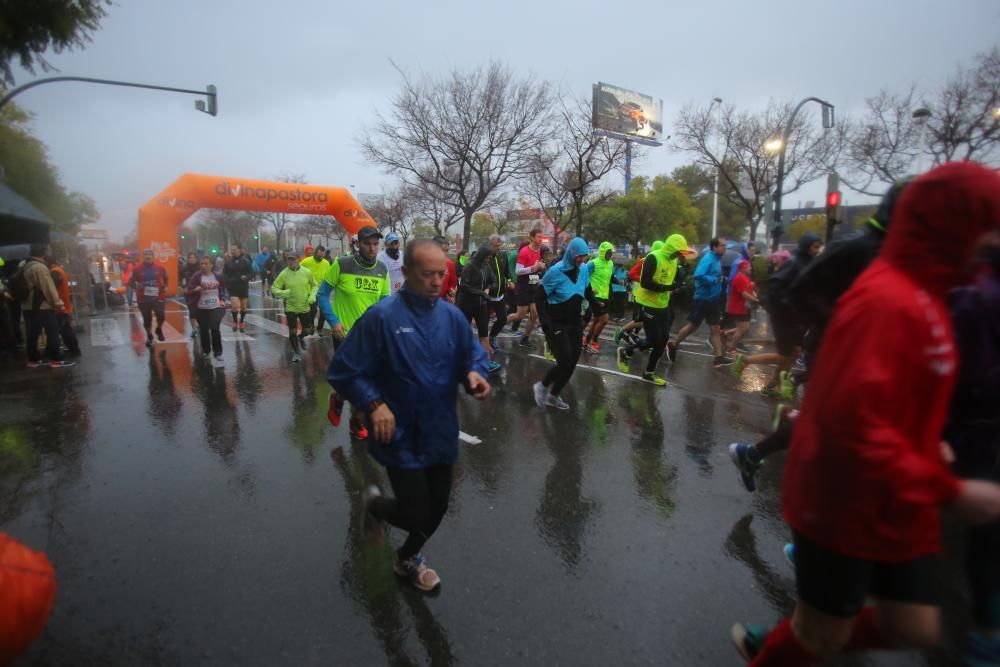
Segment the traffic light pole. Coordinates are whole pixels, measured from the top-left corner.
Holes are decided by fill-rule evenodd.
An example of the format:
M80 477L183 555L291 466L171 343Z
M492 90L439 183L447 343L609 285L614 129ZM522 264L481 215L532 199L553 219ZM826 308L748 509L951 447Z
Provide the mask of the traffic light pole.
M203 101L199 100L200 106L197 102L195 107L213 116L217 115L217 93L214 85L207 86L206 90L195 90L138 83L84 77L64 76L39 79L15 88L0 99L0 110L17 95L27 90L43 84L61 82L81 82L116 86L140 88L206 96L208 103L206 108Z
M782 207L782 193L785 168L785 158L788 141L795 119L800 109L808 102L816 102L824 107L824 126L827 126L827 117L829 113L829 127L832 127L832 113L826 111L827 108L834 109L832 104L819 98L813 97L808 97L799 102L791 114L786 124L781 137L781 145L779 157L776 187L774 198L774 224L772 230L772 251L778 251L780 243L780 238L784 231L781 223Z

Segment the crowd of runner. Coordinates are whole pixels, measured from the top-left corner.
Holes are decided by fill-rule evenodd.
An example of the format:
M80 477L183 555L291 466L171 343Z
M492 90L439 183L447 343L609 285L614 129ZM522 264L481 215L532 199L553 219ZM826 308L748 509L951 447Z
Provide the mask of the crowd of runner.
M746 490L755 491L758 471L770 454L787 450L782 505L792 540L785 552L795 568L798 602L793 617L770 629L739 623L730 632L741 655L753 665L813 665L840 651L931 646L940 640L940 510L947 507L970 524L966 549L977 627L965 649L971 665L1000 665L1000 314L1000 174L973 163L947 164L890 190L862 234L824 248L818 236L805 234L792 254L758 286L752 281L756 244L742 243L726 268L727 239L713 238L700 256L679 233L658 241L628 270L608 241L592 246L578 236L555 254L537 229L509 255L494 234L471 254L449 259L446 238L412 240L402 249L397 235L362 226L348 255L330 258L323 246L248 258L237 244L222 262L191 254L181 268L181 289L201 354L222 364L222 333L228 305L233 332L245 330L250 282L259 276L264 290L282 303L293 364L299 362L309 340L328 326L335 351L329 369L331 424L339 426L345 404L350 403L349 430L387 470L393 498L371 486L362 501L371 528L397 527L407 533L392 568L422 591L433 591L442 581L420 553L447 511L458 441L457 388L483 401L491 394L489 376L500 369L498 336L520 337L512 348L531 352L536 326L544 334L544 357L554 362L531 388L538 408L572 409L562 396L583 353L600 354L601 336L613 315L619 320L612 337L618 371L629 374L637 351L647 354L640 378L660 388L667 385L659 366L674 362L688 337L706 324L715 369L726 367L737 380L750 364L774 367L763 393L778 399L773 433L756 443L733 443L728 450ZM39 366L38 335L45 330L51 366L65 366L59 341L76 355L80 346L66 328L65 273L37 246L17 274L18 299L8 285L6 299L17 302L26 324L29 367ZM149 348L162 340L167 273L147 251L128 276ZM752 353L743 340L758 309L766 311L776 351ZM677 293L693 281L694 295L683 326L673 335ZM633 312L624 317L629 293Z

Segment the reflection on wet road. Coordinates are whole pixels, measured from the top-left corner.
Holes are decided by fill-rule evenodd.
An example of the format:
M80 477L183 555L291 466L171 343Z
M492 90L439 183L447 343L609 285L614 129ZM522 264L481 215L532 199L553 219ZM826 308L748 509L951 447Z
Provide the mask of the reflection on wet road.
M503 339L494 398L482 404L461 397L462 428L482 442L462 445L451 508L425 553L444 581L440 595L426 598L398 581L391 571L392 546L401 536L368 531L360 518L360 491L370 482L386 486L385 474L342 429L332 429L326 420L329 339L313 341L302 363L293 365L274 310L256 310L246 334L226 334L223 368L213 368L189 342L185 311L172 304L167 316L177 338L147 351L135 318L126 313L102 316L83 339L85 355L79 367L62 372L6 366L0 375L0 529L50 555L60 586L49 627L22 662L31 665L348 664L632 664L719 665L740 664L726 637L731 621L772 622L789 611L794 599L793 572L780 553L788 534L779 516L780 457L761 471L761 492L750 496L740 488L726 453L726 444L765 433L773 405L752 392L757 375L735 384L700 356L682 352L675 366L663 365L672 386L662 389L615 375L610 346L576 375L565 393L571 412L541 411L533 403L529 386L545 372L547 362L525 354ZM902 662L845 660L836 664L951 664L946 658L913 656Z

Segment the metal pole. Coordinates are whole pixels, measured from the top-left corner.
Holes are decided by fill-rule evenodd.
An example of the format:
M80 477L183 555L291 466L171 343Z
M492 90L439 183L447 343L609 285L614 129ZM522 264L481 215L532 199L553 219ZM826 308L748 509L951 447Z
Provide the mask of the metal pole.
M626 148L625 171L625 192L627 195L630 191L632 152L632 140L625 140Z
M40 79L20 86L12 90L0 99L0 110L13 98L24 91L43 84L59 82L80 82L127 87L131 87L199 95L215 98L217 93L206 90L195 90L145 84L84 77L63 76Z
M807 102L814 101L826 106L833 107L830 103L815 97L809 97L802 100L795 108L787 121L781 137L781 146L779 156L777 179L774 200L774 225L772 229L772 251L777 251L780 245L781 221L782 199L782 192L785 163L785 155L788 141L794 120L798 112Z
M719 172L721 168L721 164L716 168L714 176L713 199L713 209L711 235L712 238L717 238L718 201ZM713 99L712 105L718 104L720 116L722 111L721 106L722 99L717 97ZM720 162L724 160L725 156L724 154Z

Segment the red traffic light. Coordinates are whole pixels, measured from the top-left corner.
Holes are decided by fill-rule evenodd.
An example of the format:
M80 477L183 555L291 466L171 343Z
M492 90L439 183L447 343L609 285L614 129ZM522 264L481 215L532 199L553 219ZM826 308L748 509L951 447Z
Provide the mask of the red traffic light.
M838 191L827 192L827 207L836 207L840 205L841 199L841 193Z

